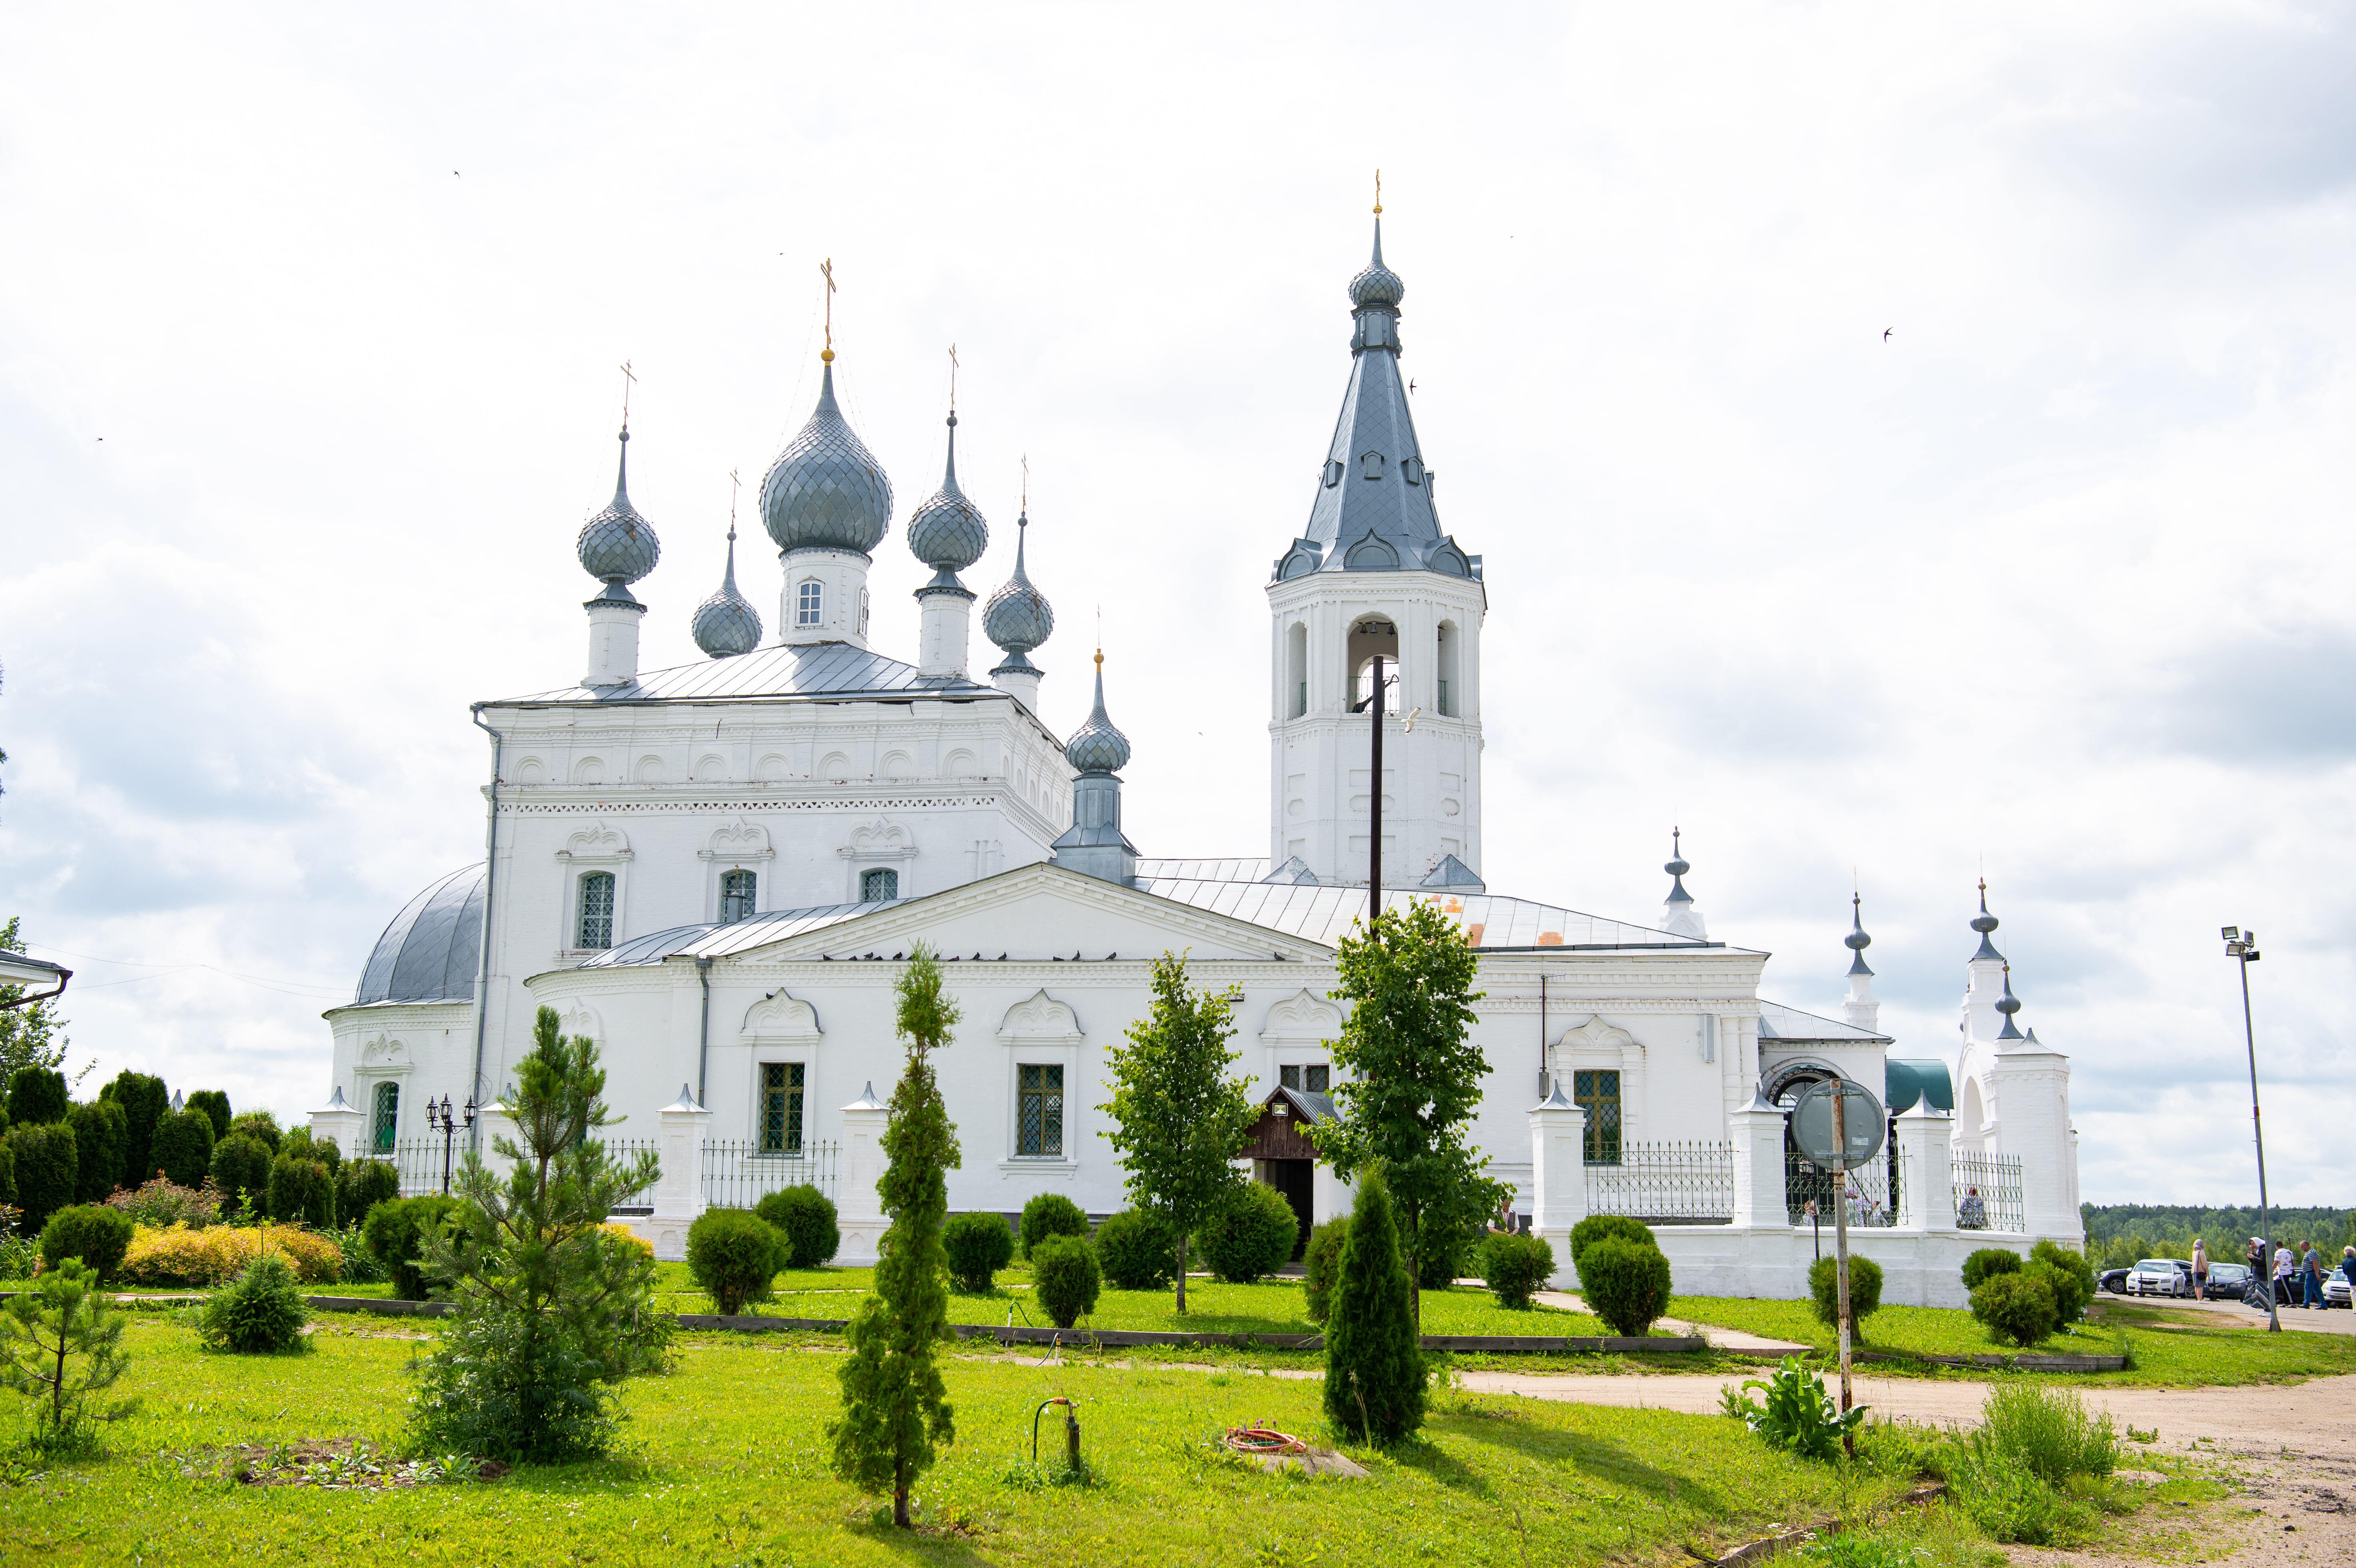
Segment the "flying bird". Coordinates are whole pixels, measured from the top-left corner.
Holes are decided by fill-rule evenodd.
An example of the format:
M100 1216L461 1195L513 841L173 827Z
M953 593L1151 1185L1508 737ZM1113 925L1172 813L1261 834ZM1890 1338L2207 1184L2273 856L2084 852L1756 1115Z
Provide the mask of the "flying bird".
M1884 340L1886 342L1890 340L1895 328L1885 328Z

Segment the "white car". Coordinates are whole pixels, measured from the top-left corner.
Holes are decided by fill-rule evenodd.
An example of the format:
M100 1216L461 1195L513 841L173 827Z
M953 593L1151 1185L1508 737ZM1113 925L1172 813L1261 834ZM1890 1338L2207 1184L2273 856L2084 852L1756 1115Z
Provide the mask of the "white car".
M2125 1283L2127 1295L2161 1295L2182 1297L2192 1293L2189 1265L2171 1259L2155 1258L2139 1261L2127 1274Z

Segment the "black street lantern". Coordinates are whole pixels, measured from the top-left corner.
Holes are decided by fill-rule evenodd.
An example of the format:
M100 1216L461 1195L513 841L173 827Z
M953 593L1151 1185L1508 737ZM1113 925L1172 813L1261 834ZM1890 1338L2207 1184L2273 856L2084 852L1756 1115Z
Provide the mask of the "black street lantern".
M447 1093L437 1103L429 1097L425 1107L429 1126L444 1134L445 1145L442 1191L446 1196L450 1187L455 1137L461 1125L470 1129L477 1115L478 1108L472 1095L463 1109L463 1123L454 1110Z
M2261 1200L2262 1255L2253 1263L2254 1283L2267 1291L2269 1331L2280 1331L2278 1304L2272 1272L2275 1247L2266 1187L2247 965L2261 959L2254 932L2230 925L2221 928L2227 956L2235 960L2239 966L2252 1093L2254 1130Z

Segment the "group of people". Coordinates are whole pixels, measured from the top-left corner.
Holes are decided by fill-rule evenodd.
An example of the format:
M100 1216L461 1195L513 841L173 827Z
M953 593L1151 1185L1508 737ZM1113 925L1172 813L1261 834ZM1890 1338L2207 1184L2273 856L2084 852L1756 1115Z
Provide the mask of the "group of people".
M2311 1241L2302 1241L2295 1246L2279 1245L2273 1253L2271 1275L2273 1299L2276 1305L2322 1309L2328 1307L2325 1282L2328 1273L2336 1272L2351 1285L2351 1295L2356 1296L2356 1245L2345 1246L2335 1268L2327 1267L2327 1258ZM2197 1297L2208 1300L2209 1260L2203 1241L2195 1236L2192 1248L2192 1274ZM2252 1281L2267 1277L2265 1240L2253 1237L2247 1244L2246 1257Z

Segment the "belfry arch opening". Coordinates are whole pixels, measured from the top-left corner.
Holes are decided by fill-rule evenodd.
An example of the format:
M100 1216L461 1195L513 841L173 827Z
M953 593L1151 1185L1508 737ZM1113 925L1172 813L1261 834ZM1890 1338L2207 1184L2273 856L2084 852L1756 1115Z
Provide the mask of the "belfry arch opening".
M1438 626L1435 636L1436 711L1442 716L1454 717L1462 714L1463 692L1461 682L1459 652L1461 640L1455 623L1442 620Z
M1294 622L1288 627L1285 642L1284 682L1280 695L1283 715L1289 718L1301 718L1308 712L1308 632L1305 623Z
M1399 636L1395 624L1380 615L1355 619L1348 633L1346 667L1352 672L1348 703L1353 709L1359 709L1367 700L1373 689L1373 660L1379 656L1385 660L1386 680L1399 673ZM1383 711L1387 714L1398 714L1403 681L1387 684L1384 695Z

